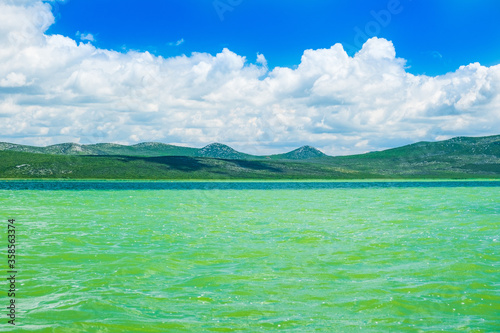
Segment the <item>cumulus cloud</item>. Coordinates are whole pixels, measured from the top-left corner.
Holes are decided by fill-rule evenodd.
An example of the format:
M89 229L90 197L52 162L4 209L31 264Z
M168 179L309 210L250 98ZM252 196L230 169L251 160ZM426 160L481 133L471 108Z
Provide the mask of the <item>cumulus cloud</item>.
M217 54L198 53L168 58L154 56L147 52L120 52L95 48L85 34L79 36L81 43L62 35L47 35L46 30L55 21L49 4L34 0L14 1L0 0L0 140L39 145L72 141L83 143L106 142L131 143L143 141L157 141L201 147L212 142L223 142L248 153L263 154L285 151L306 144L315 146L330 154L358 153L423 140L434 140L459 135L480 135L497 134L500 123L500 66L486 67L476 63L461 67L454 72L434 77L409 74L405 69L405 60L396 57L394 45L385 39L371 38L354 57L348 56L341 44L336 44L327 49L305 50L298 68L277 67L269 70L264 55L258 54L254 63L226 48Z

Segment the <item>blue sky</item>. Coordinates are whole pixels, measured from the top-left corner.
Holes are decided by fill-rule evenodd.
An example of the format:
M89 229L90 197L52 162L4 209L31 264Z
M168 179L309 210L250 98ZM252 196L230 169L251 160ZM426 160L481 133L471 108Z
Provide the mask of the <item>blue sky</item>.
M64 0L0 0L0 141L41 146L65 142L88 143L107 142L129 144L152 141L195 147L220 142L247 153L263 155L288 151L304 145L314 146L331 155L344 155L391 148L420 141L436 141L458 136L483 136L500 134L500 4L497 0L353 0L349 1L175 0Z
M304 49L327 48L336 43L342 43L350 55L360 49L367 37L380 37L393 41L398 56L407 60L408 71L415 74L437 75L456 70L461 65L478 62L485 66L499 64L500 57L500 2L495 0L373 0L332 1L328 0L291 1L249 0L70 0L65 3L55 6L56 22L47 32L73 36L78 32L92 34L98 47L117 50L140 50L167 57L195 52L218 53L225 47L238 54L246 56L249 61L254 61L257 53L264 54L270 67L298 65Z

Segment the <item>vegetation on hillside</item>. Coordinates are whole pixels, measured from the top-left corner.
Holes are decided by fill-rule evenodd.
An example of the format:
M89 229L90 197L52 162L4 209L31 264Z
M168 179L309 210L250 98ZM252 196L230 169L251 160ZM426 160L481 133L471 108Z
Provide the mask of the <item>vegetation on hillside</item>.
M83 145L65 144L46 147L35 147L15 145L6 143L0 144L0 178L57 178L80 179L320 179L421 178L500 178L500 136L478 138L456 138L439 142L422 142L398 148L358 155L333 157L325 155L314 148L306 146L285 154L266 156L254 156L241 153L225 145L213 144L201 149L180 147L158 143L144 143L132 146L109 144ZM40 148L37 152L30 151L34 148Z

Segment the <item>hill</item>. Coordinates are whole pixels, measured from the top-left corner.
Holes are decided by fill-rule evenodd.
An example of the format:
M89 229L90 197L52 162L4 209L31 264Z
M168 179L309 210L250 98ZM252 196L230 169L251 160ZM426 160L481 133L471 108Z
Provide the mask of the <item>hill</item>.
M196 156L201 157L207 157L223 159L249 159L257 157L239 152L228 146L223 144L218 143L214 143L206 146L202 148L197 151Z
M478 177L487 176L498 177L500 173L500 135L474 138L470 137L460 137L438 142L421 142L397 148L390 149L378 152L373 152L365 154L339 157L329 157L325 163L334 163L339 166L364 172L374 173L386 177L413 177L419 178L424 177L449 178Z
M90 179L359 179L378 178L382 179L429 178L500 178L500 135L480 138L461 137L439 142L421 142L397 148L357 155L333 157L325 155L312 147L305 146L288 153L266 157L243 154L225 145L219 144L212 144L200 149L180 147L155 143L144 143L132 146L125 146L110 144L86 145L66 144L44 147L53 154L15 150L32 149L28 146L22 146L5 143L0 144L0 178L53 178Z
M268 156L259 156L241 153L226 145L218 143L213 143L201 148L196 148L182 147L168 144L153 142L146 142L128 146L124 145L109 143L104 143L83 145L75 143L65 143L47 146L48 147L39 147L0 142L0 151L9 151L24 152L57 155L84 155L131 156L151 157L160 156L176 156L207 157L225 159L246 159L250 160L277 159L283 159L298 160L322 157L327 156L315 148L308 146L304 146L288 153Z
M306 145L292 151L284 154L272 155L271 158L274 159L278 159L301 160L305 160L324 157L328 156L317 149L313 147L309 146Z
M341 170L335 166L310 164L297 162L245 160L234 159L230 160L204 157L171 156L153 157L125 156L100 156L54 155L7 151L0 151L0 178L15 179L52 179L56 178L71 179L309 179L329 179L367 177L373 177L373 175L365 175L355 171Z
M73 143L65 143L53 145L45 147L38 147L0 142L0 151L11 151L60 155L116 155L139 156L146 156L150 157L157 156L195 156L199 150L195 148L183 147L161 143L147 142L129 146L109 143L103 143L84 145Z

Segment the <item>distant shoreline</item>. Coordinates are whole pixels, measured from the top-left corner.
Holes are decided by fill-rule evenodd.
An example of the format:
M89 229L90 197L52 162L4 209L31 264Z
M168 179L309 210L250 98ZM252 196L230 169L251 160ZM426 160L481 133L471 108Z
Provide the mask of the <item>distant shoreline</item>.
M53 180L16 180L4 181L0 180L0 191L21 191L25 190L38 191L76 191L97 190L114 191L171 190L175 191L190 190L208 191L213 190L287 190L334 190L399 189L478 188L500 188L500 180L438 180L410 181L406 180L392 181L278 181L153 181L111 181L107 180L95 181L90 180L83 181L71 180L67 181Z
M202 182L225 183L260 183L264 182L277 183L356 183L364 182L369 183L391 183L414 182L500 182L500 177L498 178L466 178L462 179L440 178L434 178L422 179L414 178L374 179L75 179L27 178L0 178L0 182L119 182L123 183L132 182L157 183L198 183Z
M421 142L397 148L358 155L342 156L328 156L313 147L305 146L284 154L268 156L255 156L242 153L222 144L212 144L200 149L180 147L163 144L147 144L131 146L121 146L104 144L89 146L59 145L40 148L42 150L29 151L32 147L0 143L0 178L7 179L90 179L187 180L317 180L420 179L500 179L500 135L485 137L460 137L438 142Z

